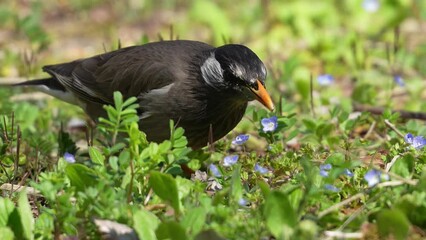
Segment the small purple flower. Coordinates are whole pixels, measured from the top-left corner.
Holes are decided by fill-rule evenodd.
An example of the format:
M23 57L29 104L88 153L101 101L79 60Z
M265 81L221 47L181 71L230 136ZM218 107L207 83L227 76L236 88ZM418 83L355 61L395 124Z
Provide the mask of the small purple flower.
M243 207L247 206L247 202L248 203L246 199L242 198L241 197L238 201L238 204Z
M364 0L362 4L363 7L366 12L372 13L377 12L380 7L380 3L379 0Z
M333 185L329 184L325 184L324 187L326 189L333 192L339 192L340 190L340 188L338 188Z
M235 140L232 141L232 144L240 145L244 143L249 139L249 135L247 134L240 134L242 135L238 135L235 139Z
M369 170L364 176L364 179L368 182L368 186L371 187L375 186L377 184L381 181L381 172L375 169L371 169L373 170Z
M327 163L328 164L324 164L320 165L320 170L324 170L328 171L331 170L332 166L331 164Z
M345 168L343 174L349 177L353 177L354 176L353 171L352 173L349 169Z
M75 163L76 161L74 155L67 152L66 152L63 157L64 157L64 160L69 163Z
M223 166L227 167L231 166L235 164L239 158L239 156L237 155L228 155L230 156L226 156L223 161Z
M320 165L320 175L324 177L327 177L329 173L329 169L330 171L332 167L332 165L328 163L329 164L324 164Z
M394 75L393 78L395 83L400 86L403 87L405 86L405 83L403 78L399 75Z
M320 175L323 177L328 177L329 172L325 170L320 170Z
M254 169L255 171L263 175L268 173L269 171L267 168L263 167L256 163Z
M263 132L271 132L275 131L278 126L277 117L275 116L273 116L269 118L263 118L261 121L261 123L263 127Z
M422 136L416 136L414 137L411 133L407 133L404 138L405 142L409 144L413 147L418 150L422 148L426 145L426 139Z
M317 78L317 82L322 86L328 86L332 84L334 80L333 76L329 74L325 74L323 75L319 75Z
M405 142L411 144L413 143L414 136L410 133L409 133L405 135L404 138Z
M222 175L218 168L215 164L210 164L209 167L210 172L216 177L221 177Z

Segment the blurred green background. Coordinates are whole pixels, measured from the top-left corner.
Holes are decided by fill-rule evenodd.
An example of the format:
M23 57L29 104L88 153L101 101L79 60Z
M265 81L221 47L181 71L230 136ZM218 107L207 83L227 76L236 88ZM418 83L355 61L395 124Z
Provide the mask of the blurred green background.
M268 66L270 79L268 85L278 91L272 93L277 101L279 94L299 100L308 98L308 83L310 75L332 74L344 89L336 94L349 96L353 88L360 85L367 90L371 88L377 90L390 88L393 74L400 74L408 81L407 87L416 96L421 97L425 86L419 82L426 73L426 49L425 38L426 2L421 0L384 0L380 1L350 0L326 0L322 1L302 0L283 0L243 1L239 2L198 0L194 1L146 1L132 0L122 1L49 0L45 1L1 1L0 6L0 77L30 77L41 76L40 66L91 56L107 50L117 49L118 39L123 47L157 40L175 38L197 40L219 45L229 42L245 44L254 50ZM384 104L389 100L378 99L370 94L356 97L362 102ZM418 102L408 103L407 108L426 110L423 104ZM399 38L394 37L397 30Z
M47 76L41 70L42 66L88 57L118 48L164 39L189 39L201 41L217 46L232 42L246 45L259 55L268 68L267 87L278 107L276 114L286 121L286 128L274 133L278 138L266 141L259 132L259 118L268 116L265 109L251 107L240 125L222 141L216 143L216 151L209 151L212 162L220 162L227 153L241 150L229 149L231 139L239 133L247 133L253 135L243 149L243 180L253 181L247 170L255 163L268 164L276 170L271 178L272 187L288 187L302 191L300 186L308 186L318 173L305 171L304 162L322 163L327 159L350 160L351 166L362 162L367 166L382 167L396 155L407 151L402 138L390 130L383 120L388 119L404 133L426 136L425 122L401 118L388 112L378 117L364 113L358 119L352 115L355 106L379 107L383 110L390 109L426 112L426 0L263 0L259 1L197 0L188 1L96 0L0 0L0 84ZM37 182L40 175L55 167L65 143L82 146L87 147L84 133L71 133L71 137L59 130L75 117L82 119L84 115L80 109L26 89L13 89L0 87L0 128L11 129L11 139L0 138L0 160L8 165L7 174L16 162L25 167L12 175L0 174L0 182L24 183L30 179ZM305 221L318 212L357 192L363 192L365 183L362 176L367 168L356 168L356 181L335 176L346 189L342 195L327 195L320 191L306 194L306 210L300 208L299 214ZM259 224L261 204L253 204L249 217L240 219L238 206L229 205L235 209L224 214L231 221L224 221L219 217L217 229L222 229L226 236L240 234L235 229L236 224L251 237L265 230L265 226ZM393 191L378 192L370 209L387 208L398 199ZM330 218L316 222L324 230L340 225L343 218ZM419 176L425 162L424 153L422 157L407 155L414 167L414 160L421 159L415 173ZM370 217L369 212L349 228L359 230ZM262 197L254 187L252 201L257 203L262 201ZM112 201L104 201L116 211L116 217L126 213L118 210ZM355 212L362 208L362 201L357 201L349 210ZM190 210L199 205L197 200L185 206ZM67 210L70 206L65 194L65 203L59 206ZM14 139L18 123L20 132L19 140ZM116 194L115 199L123 205L122 195ZM411 177L412 167L404 177ZM218 208L218 216L222 216L223 210ZM424 210L422 196L419 206ZM101 214L110 215L109 208ZM64 216L72 216L70 212L64 211ZM324 76L332 81L323 83ZM21 152L16 150L19 141ZM122 176L111 174L120 180ZM58 177L64 174L57 171ZM198 187L200 193L204 187Z
M291 110L303 114L310 114L311 104L315 105L317 114L327 114L330 106L339 105L347 112L352 112L354 104L358 104L416 111L426 111L425 97L426 53L426 1L420 0L308 0L216 1L199 0L187 1L96 0L0 1L0 84L47 76L41 70L42 66L87 57L122 47L165 39L189 39L201 41L217 46L227 43L242 43L254 50L265 63L268 69L267 86L277 104L284 99L298 107ZM51 99L42 94L16 96L21 90L0 88L0 113L7 114L14 111L24 131L35 132L35 121L47 126L59 126L59 121L53 119L67 121L73 116L85 116L80 109ZM323 74L331 75L334 81L326 87L315 79ZM310 81L313 77L313 102L310 102ZM33 101L17 104L9 103L28 99ZM251 123L242 124L244 130L250 129ZM396 76L403 81L403 85L395 82Z
M216 46L231 42L244 44L253 49L267 65L269 75L267 85L276 103L283 97L299 105L298 112L309 111L310 79L326 73L332 75L334 80L332 86L324 87L314 81L314 104L319 107L337 103L350 113L355 103L426 112L425 102L419 100L425 98L426 50L426 2L421 0L326 0L320 1L306 0L220 1L195 0L191 1L141 1L137 0L117 1L86 0L0 1L0 83L16 82L16 76L26 79L42 77L41 66L87 57L117 48L164 39L189 39L203 41ZM11 109L5 106L10 95L10 90L0 89L1 110ZM403 87L394 82L395 77L399 77L405 82Z

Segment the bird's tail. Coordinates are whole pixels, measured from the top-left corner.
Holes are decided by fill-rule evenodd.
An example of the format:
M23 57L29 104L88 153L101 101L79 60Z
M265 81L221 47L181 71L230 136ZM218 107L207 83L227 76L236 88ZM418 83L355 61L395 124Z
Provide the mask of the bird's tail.
M29 87L33 88L38 91L40 91L57 98L69 103L73 104L77 104L77 101L75 97L68 91L66 89L58 80L53 77L49 78L47 78L31 80L22 82L14 83L1 83L1 80L0 83L0 87Z
M32 80L16 83L8 83L2 84L0 80L0 86L9 86L14 87L25 86L32 87L30 86L37 87L43 86L53 90L57 90L66 91L64 87L55 79L51 77L49 78L38 79Z

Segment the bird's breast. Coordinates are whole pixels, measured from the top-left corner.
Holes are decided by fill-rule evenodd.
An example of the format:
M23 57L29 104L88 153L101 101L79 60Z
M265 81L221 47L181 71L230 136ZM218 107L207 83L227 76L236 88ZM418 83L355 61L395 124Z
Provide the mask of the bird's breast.
M155 141L159 142L170 138L169 120L173 120L177 126L184 128L186 136L191 147L195 149L200 148L207 145L209 139L215 141L221 138L231 131L240 121L247 107L247 102L242 101L238 101L228 95L222 95L217 93L209 94L202 90L187 89L184 87L178 87L172 84L161 89L149 92L140 98L141 115L140 119L140 129L146 133L149 140Z

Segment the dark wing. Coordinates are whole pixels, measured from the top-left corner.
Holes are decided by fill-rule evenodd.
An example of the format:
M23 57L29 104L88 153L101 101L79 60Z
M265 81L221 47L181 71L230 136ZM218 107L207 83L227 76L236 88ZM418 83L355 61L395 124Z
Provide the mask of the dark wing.
M213 49L211 46L200 42L190 41L163 41L137 46L125 48L89 58L62 64L46 66L43 69L55 78L69 91L82 101L91 103L108 104L113 103L113 91L120 91L125 98L136 96L155 89L161 88L177 81L183 81L188 78L190 68L193 63L195 58L203 52Z

